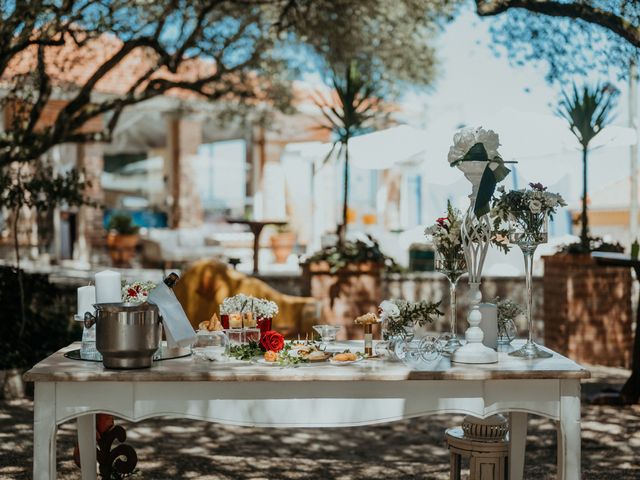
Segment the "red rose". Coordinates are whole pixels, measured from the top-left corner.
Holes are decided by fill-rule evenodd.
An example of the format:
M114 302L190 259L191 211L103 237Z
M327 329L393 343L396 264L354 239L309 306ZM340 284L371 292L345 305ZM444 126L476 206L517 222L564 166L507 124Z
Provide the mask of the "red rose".
M272 351L277 352L283 349L284 345L284 338L281 334L273 330L271 330L264 333L261 338L260 343L261 347L266 351Z

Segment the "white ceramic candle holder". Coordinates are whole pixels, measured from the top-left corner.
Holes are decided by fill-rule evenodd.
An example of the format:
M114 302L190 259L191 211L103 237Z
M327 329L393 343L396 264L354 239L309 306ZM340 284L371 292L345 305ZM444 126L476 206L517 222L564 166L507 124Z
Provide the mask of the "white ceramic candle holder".
M469 328L465 331L466 344L454 352L451 357L453 362L473 364L494 363L498 361L497 352L483 344L484 333L479 326L482 319L482 314L479 308L482 298L480 290L481 274L491 238L491 224L488 214L477 218L474 212L475 203L481 179L488 162L484 161L466 161L458 163L458 167L472 184L472 192L470 196L470 205L464 217L461 231L466 263L468 268L470 310L468 316Z

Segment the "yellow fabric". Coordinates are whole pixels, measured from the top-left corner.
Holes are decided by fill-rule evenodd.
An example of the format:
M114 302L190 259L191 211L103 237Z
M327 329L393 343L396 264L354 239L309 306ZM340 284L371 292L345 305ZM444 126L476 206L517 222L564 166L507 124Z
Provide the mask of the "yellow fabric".
M277 303L279 308L279 313L273 320L272 328L288 337L294 337L299 333L303 335L310 332L311 326L314 322L308 318L316 314L316 300L309 297L299 297L283 294L274 289L261 280L247 276L230 268L226 264L213 260L202 260L195 263L187 270L183 274L180 280L174 288L175 293L192 325L196 328L200 322L210 319L214 313L219 313L219 306L225 298L240 293L268 299Z

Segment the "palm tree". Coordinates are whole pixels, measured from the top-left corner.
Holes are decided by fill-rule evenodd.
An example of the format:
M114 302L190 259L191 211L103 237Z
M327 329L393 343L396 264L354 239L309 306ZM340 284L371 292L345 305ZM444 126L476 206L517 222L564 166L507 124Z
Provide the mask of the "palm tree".
M377 85L359 67L357 61L351 61L341 69L332 69L330 76L330 84L334 92L332 99L318 93L314 99L324 118L321 127L331 131L335 139L332 147L325 160L325 164L332 158L337 147L337 159L344 158L342 222L338 227L339 243L344 243L346 234L349 198L349 177L350 169L348 144L350 139L370 129L374 120L381 116L380 103L380 97L377 93Z
M589 144L598 133L613 121L614 115L613 111L616 106L618 90L608 83L598 84L593 87L585 86L580 90L574 83L570 92L563 90L556 114L568 121L571 132L575 135L582 148L583 185L580 242L583 251L589 251L589 236L587 202L588 185L587 181Z

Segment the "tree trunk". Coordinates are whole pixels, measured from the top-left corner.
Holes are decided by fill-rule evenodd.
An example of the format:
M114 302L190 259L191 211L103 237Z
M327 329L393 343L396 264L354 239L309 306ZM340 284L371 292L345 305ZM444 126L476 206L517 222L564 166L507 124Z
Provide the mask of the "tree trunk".
M583 173L583 189L582 202L581 225L581 229L580 238L582 247L585 252L589 250L589 238L588 217L587 194L588 189L587 178L587 173L588 169L587 160L588 149L583 146L583 155L582 159Z
M25 307L25 301L23 276L20 264L20 256L19 239L18 226L21 207L16 207L13 227L14 241L14 247L16 258L16 270L18 285L20 304L20 321L19 338L22 338L26 324Z
M343 195L342 224L338 231L339 237L339 241L342 245L346 239L347 227L348 224L347 219L348 215L349 177L349 159L348 140L348 135L344 144L345 154L344 172Z

